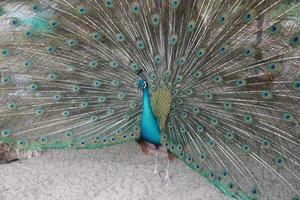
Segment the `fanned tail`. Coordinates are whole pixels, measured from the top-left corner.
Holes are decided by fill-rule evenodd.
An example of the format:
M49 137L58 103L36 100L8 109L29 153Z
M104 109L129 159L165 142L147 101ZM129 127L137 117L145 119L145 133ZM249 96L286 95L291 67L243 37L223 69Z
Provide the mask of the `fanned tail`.
M0 11L1 19L8 24L2 27L1 48L1 82L0 91L2 106L0 111L1 133L0 140L29 148L94 148L132 140L139 137L139 128L141 100L138 96L136 81L141 77L149 83L152 95L152 108L162 130L161 143L170 151L206 178L228 196L238 199L297 199L300 190L299 101L300 81L299 77L300 49L299 2L288 0L219 0L215 1L181 0L46 0L42 1L2 1ZM12 13L11 8L22 12Z

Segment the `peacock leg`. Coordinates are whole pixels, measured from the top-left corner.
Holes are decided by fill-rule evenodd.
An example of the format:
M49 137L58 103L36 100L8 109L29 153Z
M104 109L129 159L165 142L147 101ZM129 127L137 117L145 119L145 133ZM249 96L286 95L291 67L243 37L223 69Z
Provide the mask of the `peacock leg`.
M171 160L167 159L168 164L167 165L166 173L163 181L163 185L165 185L170 179L171 181L169 174L169 169L170 161Z
M154 174L157 174L159 172L157 171L158 159L159 151L157 151L155 157L155 165Z
M174 160L174 158L173 154L169 151L167 151L167 163L168 161L167 166L166 173L164 179L163 184L165 184L170 180L172 180L169 174L170 162L170 161Z

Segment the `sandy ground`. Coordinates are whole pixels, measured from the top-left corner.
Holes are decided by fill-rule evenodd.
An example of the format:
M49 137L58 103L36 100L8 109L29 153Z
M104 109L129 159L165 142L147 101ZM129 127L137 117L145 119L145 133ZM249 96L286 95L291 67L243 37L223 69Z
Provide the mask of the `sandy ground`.
M214 187L209 184L205 179L195 173L187 167L180 160L175 160L170 163L170 172L171 180L164 182L165 170L167 166L166 155L161 153L158 159L158 174L154 175L155 160L155 156L148 156L141 152L139 148L135 143L130 143L97 150L53 150L45 153L41 156L8 164L4 164L0 165L0 200L10 200L14 199L23 200L83 200L87 199L92 200L169 200L222 200L228 199Z

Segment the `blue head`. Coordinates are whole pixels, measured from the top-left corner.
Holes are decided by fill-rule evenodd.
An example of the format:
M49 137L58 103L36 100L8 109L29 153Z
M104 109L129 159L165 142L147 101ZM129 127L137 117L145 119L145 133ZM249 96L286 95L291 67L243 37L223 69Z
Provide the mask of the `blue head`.
M139 89L144 91L144 90L148 89L148 83L144 80L142 79L138 81L138 87Z

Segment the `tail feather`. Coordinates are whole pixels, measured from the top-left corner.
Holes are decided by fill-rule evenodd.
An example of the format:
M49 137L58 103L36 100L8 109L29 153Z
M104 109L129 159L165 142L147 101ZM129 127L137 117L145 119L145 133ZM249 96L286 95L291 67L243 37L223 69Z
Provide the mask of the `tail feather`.
M9 24L17 24L13 28L18 30L3 33L6 38L1 44L2 49L1 76L1 94L4 107L1 110L2 134L4 142L13 140L16 144L30 148L64 148L72 146L78 148L94 148L132 140L138 137L138 130L140 107L135 84L138 78L135 73L124 68L123 62L128 62L125 57L117 56L118 52L117 45L108 42L102 38L101 34L97 32L98 26L89 22L88 18L84 18L75 13L68 4L60 2L46 6L44 11L29 18L10 18L7 12ZM23 4L25 9L43 5L31 4ZM7 138L10 134L13 137Z
M54 0L4 2L0 3L1 30L0 47L0 66L1 72L0 99L2 106L0 110L1 133L0 140L25 148L96 148L139 139L141 104L136 83L141 76L151 87L153 114L157 117L162 132L161 143L171 152L229 196L238 199L272 199L276 196L281 199L292 199L299 195L300 169L299 122L300 50L299 2L287 0L219 0L215 1L203 0L147 0L143 1L121 0Z

